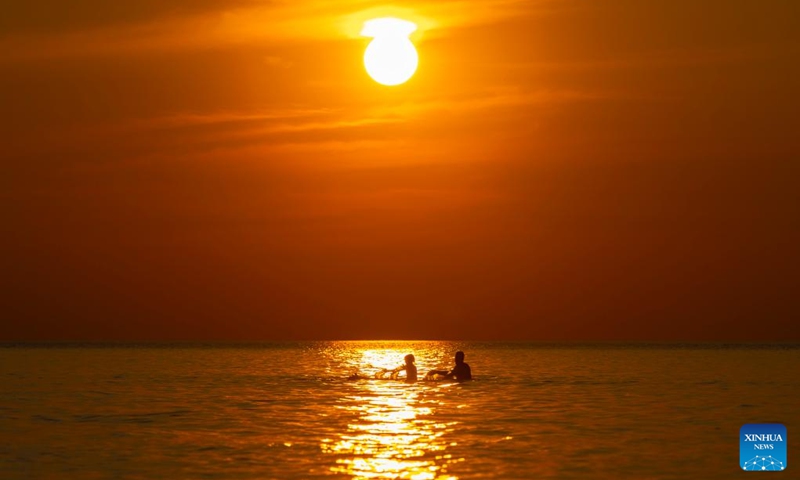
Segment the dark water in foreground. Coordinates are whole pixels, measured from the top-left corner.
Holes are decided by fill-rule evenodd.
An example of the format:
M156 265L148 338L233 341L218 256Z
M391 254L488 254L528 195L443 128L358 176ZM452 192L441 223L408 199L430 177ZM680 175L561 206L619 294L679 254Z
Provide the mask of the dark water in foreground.
M738 469L738 432L743 423L781 422L788 428L788 470L771 476L791 479L800 466L800 347L668 346L579 346L438 342L312 342L241 347L212 347L0 348L0 478L394 478L425 479L456 478L581 478L722 479L757 476ZM477 381L465 385L422 382L412 385L388 381L344 381L356 367L365 372L400 365L405 353L414 352L420 372L449 365L457 348L465 351Z

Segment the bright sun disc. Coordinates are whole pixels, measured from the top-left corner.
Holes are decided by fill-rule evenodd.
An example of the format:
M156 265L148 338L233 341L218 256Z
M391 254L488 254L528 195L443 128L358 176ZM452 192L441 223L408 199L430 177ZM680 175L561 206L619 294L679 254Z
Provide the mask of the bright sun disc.
M407 81L415 73L418 63L418 54L408 36L418 28L411 22L394 18L379 18L365 22L361 35L373 37L364 54L364 63L368 74L378 83L389 86L399 85Z

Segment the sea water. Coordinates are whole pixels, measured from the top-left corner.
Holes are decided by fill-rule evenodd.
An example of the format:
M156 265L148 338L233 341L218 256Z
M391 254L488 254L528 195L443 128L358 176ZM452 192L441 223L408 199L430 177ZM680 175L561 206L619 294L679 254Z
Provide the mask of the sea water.
M800 347L789 345L576 345L440 342L312 342L251 345L74 345L46 346L6 345L0 349L0 478L278 478L478 479L571 478L725 479L755 474L742 472L738 464L739 430L744 423L782 423L788 428L788 470L774 475L789 478L800 465L800 392ZM451 367L456 350L463 350L476 380L466 384L345 379L357 370L365 375L402 365L405 354L414 353L421 379L429 369Z

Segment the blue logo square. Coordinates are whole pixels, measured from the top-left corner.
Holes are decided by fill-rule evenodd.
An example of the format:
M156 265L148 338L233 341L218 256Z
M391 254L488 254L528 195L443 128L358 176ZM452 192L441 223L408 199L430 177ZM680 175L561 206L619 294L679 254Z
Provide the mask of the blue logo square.
M744 424L740 430L740 465L743 470L750 471L781 471L786 469L787 463L787 431L785 425L774 423L769 424Z

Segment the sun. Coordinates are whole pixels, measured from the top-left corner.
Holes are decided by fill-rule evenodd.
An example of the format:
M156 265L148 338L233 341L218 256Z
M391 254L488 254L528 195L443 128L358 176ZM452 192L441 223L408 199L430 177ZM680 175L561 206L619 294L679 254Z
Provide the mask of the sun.
M416 71L418 64L418 54L408 36L418 28L414 23L404 20L389 17L369 20L364 25L361 35L373 38L366 50L364 56L364 62L366 70L370 77L382 85L393 86L401 84L410 79Z

